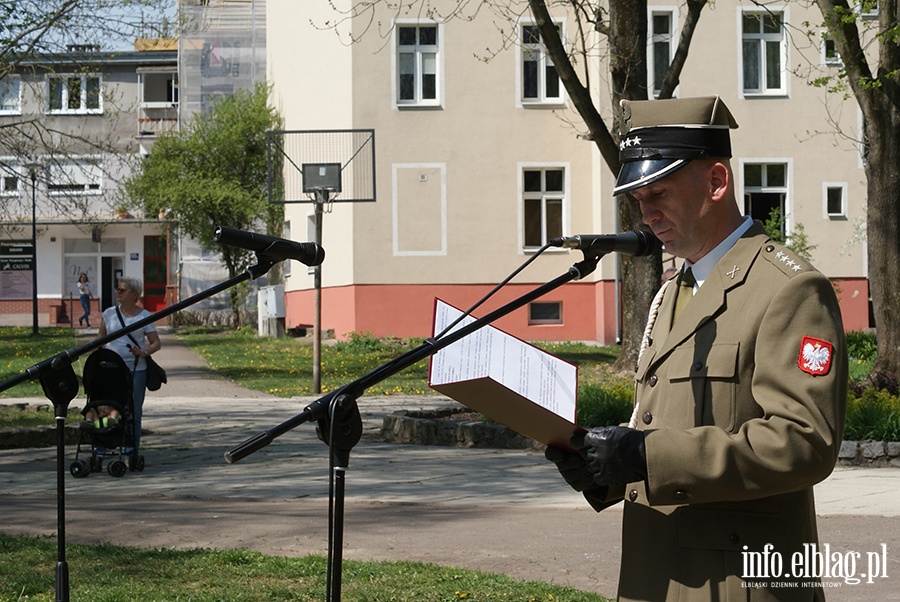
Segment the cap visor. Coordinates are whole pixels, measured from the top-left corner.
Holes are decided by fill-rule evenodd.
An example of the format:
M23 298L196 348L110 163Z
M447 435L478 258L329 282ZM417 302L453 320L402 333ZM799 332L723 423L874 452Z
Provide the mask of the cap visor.
M614 196L627 193L663 178L685 165L688 161L684 159L649 159L624 163L620 169L613 192Z

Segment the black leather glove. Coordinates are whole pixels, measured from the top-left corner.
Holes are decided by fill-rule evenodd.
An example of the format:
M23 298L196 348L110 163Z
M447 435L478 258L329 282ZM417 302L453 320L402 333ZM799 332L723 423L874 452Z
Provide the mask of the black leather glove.
M571 444L579 451L585 462L587 469L591 472L596 483L602 486L626 485L628 483L643 480L647 475L647 467L643 432L629 428L616 426L594 427L587 432L572 437Z
M581 455L570 453L555 447L548 447L545 451L545 458L555 463L559 472L570 486L575 490L581 492L590 505L598 512L618 502L618 500L610 502L605 501L608 493L608 487L599 485L595 480L593 475L587 467L584 459Z
M546 459L556 464L558 470L567 483L576 491L580 492L600 486L595 482L594 476L587 467L584 459L581 455L568 452L556 447L547 447L545 454Z

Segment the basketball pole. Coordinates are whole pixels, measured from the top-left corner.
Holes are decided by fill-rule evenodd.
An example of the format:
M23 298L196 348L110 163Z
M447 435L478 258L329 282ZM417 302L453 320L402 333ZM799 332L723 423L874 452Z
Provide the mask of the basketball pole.
M321 394L321 329L322 275L322 264L314 266L314 314L313 337L313 394ZM328 200L328 190L321 189L316 191L315 216L315 242L321 246L323 234L323 209Z

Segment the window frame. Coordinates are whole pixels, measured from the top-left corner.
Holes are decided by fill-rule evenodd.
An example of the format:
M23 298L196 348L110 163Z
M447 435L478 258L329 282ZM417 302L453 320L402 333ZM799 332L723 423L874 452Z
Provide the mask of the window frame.
M747 195L753 193L777 193L783 195L782 208L782 214L784 221L784 234L791 233L793 225L792 199L793 177L793 161L789 158L774 158L746 158L740 160L740 185L741 211L743 215L752 215L747 212ZM783 165L785 170L785 181L783 186L768 185L767 169L763 169L762 177L763 183L759 186L748 186L746 180L746 168L751 165L760 165L766 168L773 165ZM760 221L764 221L768 216L761 219L757 217Z
M843 66L843 61L841 56L836 47L833 39L827 30L822 30L821 35L821 45L820 52L821 64L830 67L839 67ZM833 46L833 55L829 57L829 44Z
M11 84L14 82L17 88L16 93L16 100L14 108L3 108L3 104L0 102L0 115L22 115L22 78L18 75L14 74L10 74L1 79L0 80L0 87L9 89ZM4 97L0 96L0 100Z
M738 55L740 59L737 66L738 70L739 94L744 98L775 97L785 97L789 95L789 85L790 81L788 68L790 64L789 45L785 31L790 19L788 7L784 6L769 6L762 10L756 6L751 7L740 7L738 11ZM744 18L751 15L763 16L777 14L781 20L780 32L776 34L761 32L749 34L744 32ZM745 76L745 45L751 40L758 46L759 68L757 75L759 79L759 88L748 88ZM769 42L778 42L779 76L779 86L769 88L767 82L768 70L766 64L766 50Z
M867 0L860 0L853 5L853 9L859 14L862 19L871 20L879 19L879 11L878 0L874 0L875 3L873 8L866 10L865 7Z
M557 108L567 106L567 96L565 88L557 70L559 96L547 97L547 85L546 72L550 58L543 43L542 36L539 42L525 42L525 27L537 27L537 23L532 19L521 18L516 25L517 42L516 47L516 72L517 104L518 108L541 107L552 107ZM525 98L526 83L525 79L525 59L529 52L536 52L539 56L537 63L538 95L533 98ZM564 19L553 19L553 23L559 28L561 38L565 39L566 31L565 27L566 23ZM550 64L555 70L555 65Z
M669 61L670 66L676 50L679 36L678 29L677 7L669 6L648 6L647 41L647 78L649 90L652 94L654 99L658 98L660 92L656 88L655 71L656 67L654 50L657 43L668 43ZM667 39L662 35L653 33L653 17L663 15L669 17L670 31ZM677 96L678 87L676 85L676 93L673 93L673 98Z
M848 196L849 186L847 182L823 182L822 188L823 194L823 215L826 219L837 220L846 220L848 216L847 214L848 208ZM829 190L841 190L841 207L837 213L829 211Z
M86 115L103 113L103 76L98 73L54 73L46 75L45 82L46 102L45 109L47 114L54 115ZM75 108L70 107L71 95L69 84L75 80L79 80L79 106ZM97 80L97 107L88 107L89 93L88 80ZM53 85L58 82L60 86L60 95L59 108L53 108L54 94Z
M528 304L527 325L559 325L564 324L564 306L562 301L554 301L542 300L540 301L535 301ZM556 306L558 314L558 318L534 318L531 311L537 306L552 306Z
M73 156L55 158L46 165L45 173L48 196L58 197L65 196L91 196L102 195L104 191L104 177L102 159L98 156ZM75 179L71 180L67 183L57 182L55 178L62 173L72 173L65 170L66 166L76 167L84 176L83 183L79 189L74 187ZM96 182L92 182L90 177L93 171L96 175ZM87 170L83 166L89 167Z
M25 189L23 183L28 175L24 167L17 162L17 158L13 157L0 157L0 163L2 163L2 168L0 168L0 197L8 198L20 197ZM6 189L6 181L11 178L15 178L16 185L15 189Z
M443 21L436 19L394 19L392 33L392 95L394 106L399 109L414 108L442 108L444 103L444 54L443 50L444 36ZM401 54L415 54L415 91L413 99L401 99L400 87L401 83ZM423 69L424 55L434 53L435 75L435 98L423 99ZM400 36L400 28L416 27L416 44L411 46L405 44L402 48L413 48L401 53ZM436 28L437 40L436 45L419 45L419 28L432 26Z
M519 247L522 253L534 252L547 243L550 238L547 231L547 201L561 200L560 235L564 236L570 230L569 225L571 206L571 169L569 163L559 162L543 162L541 163L519 163L517 169L518 173L519 241ZM541 245L526 245L525 237L527 216L525 206L528 200L541 200ZM562 170L562 191L547 191L545 173L552 170ZM525 191L525 174L529 171L541 171L541 192ZM565 249L552 248L547 251L565 251Z

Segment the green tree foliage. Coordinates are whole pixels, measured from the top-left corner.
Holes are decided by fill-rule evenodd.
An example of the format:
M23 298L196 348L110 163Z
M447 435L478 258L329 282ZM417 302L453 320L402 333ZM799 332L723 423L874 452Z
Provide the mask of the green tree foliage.
M268 203L266 137L268 131L282 128L282 119L275 109L268 105L268 87L258 84L253 91L238 91L217 101L208 113L200 116L186 129L160 138L135 174L125 184L128 196L148 214L155 215L162 211L175 221L184 234L211 248L219 248L213 237L217 225L247 230L263 227L271 234L281 235L283 208ZM221 246L221 252L230 277L234 277L246 269L253 257L250 252L235 247ZM231 289L235 324L240 324L238 291Z
M779 208L773 208L764 224L765 229L770 238L783 245L799 256L808 261L812 261L812 252L816 247L816 245L810 245L803 224L798 223L794 225L793 232L786 234L785 231L786 217Z

